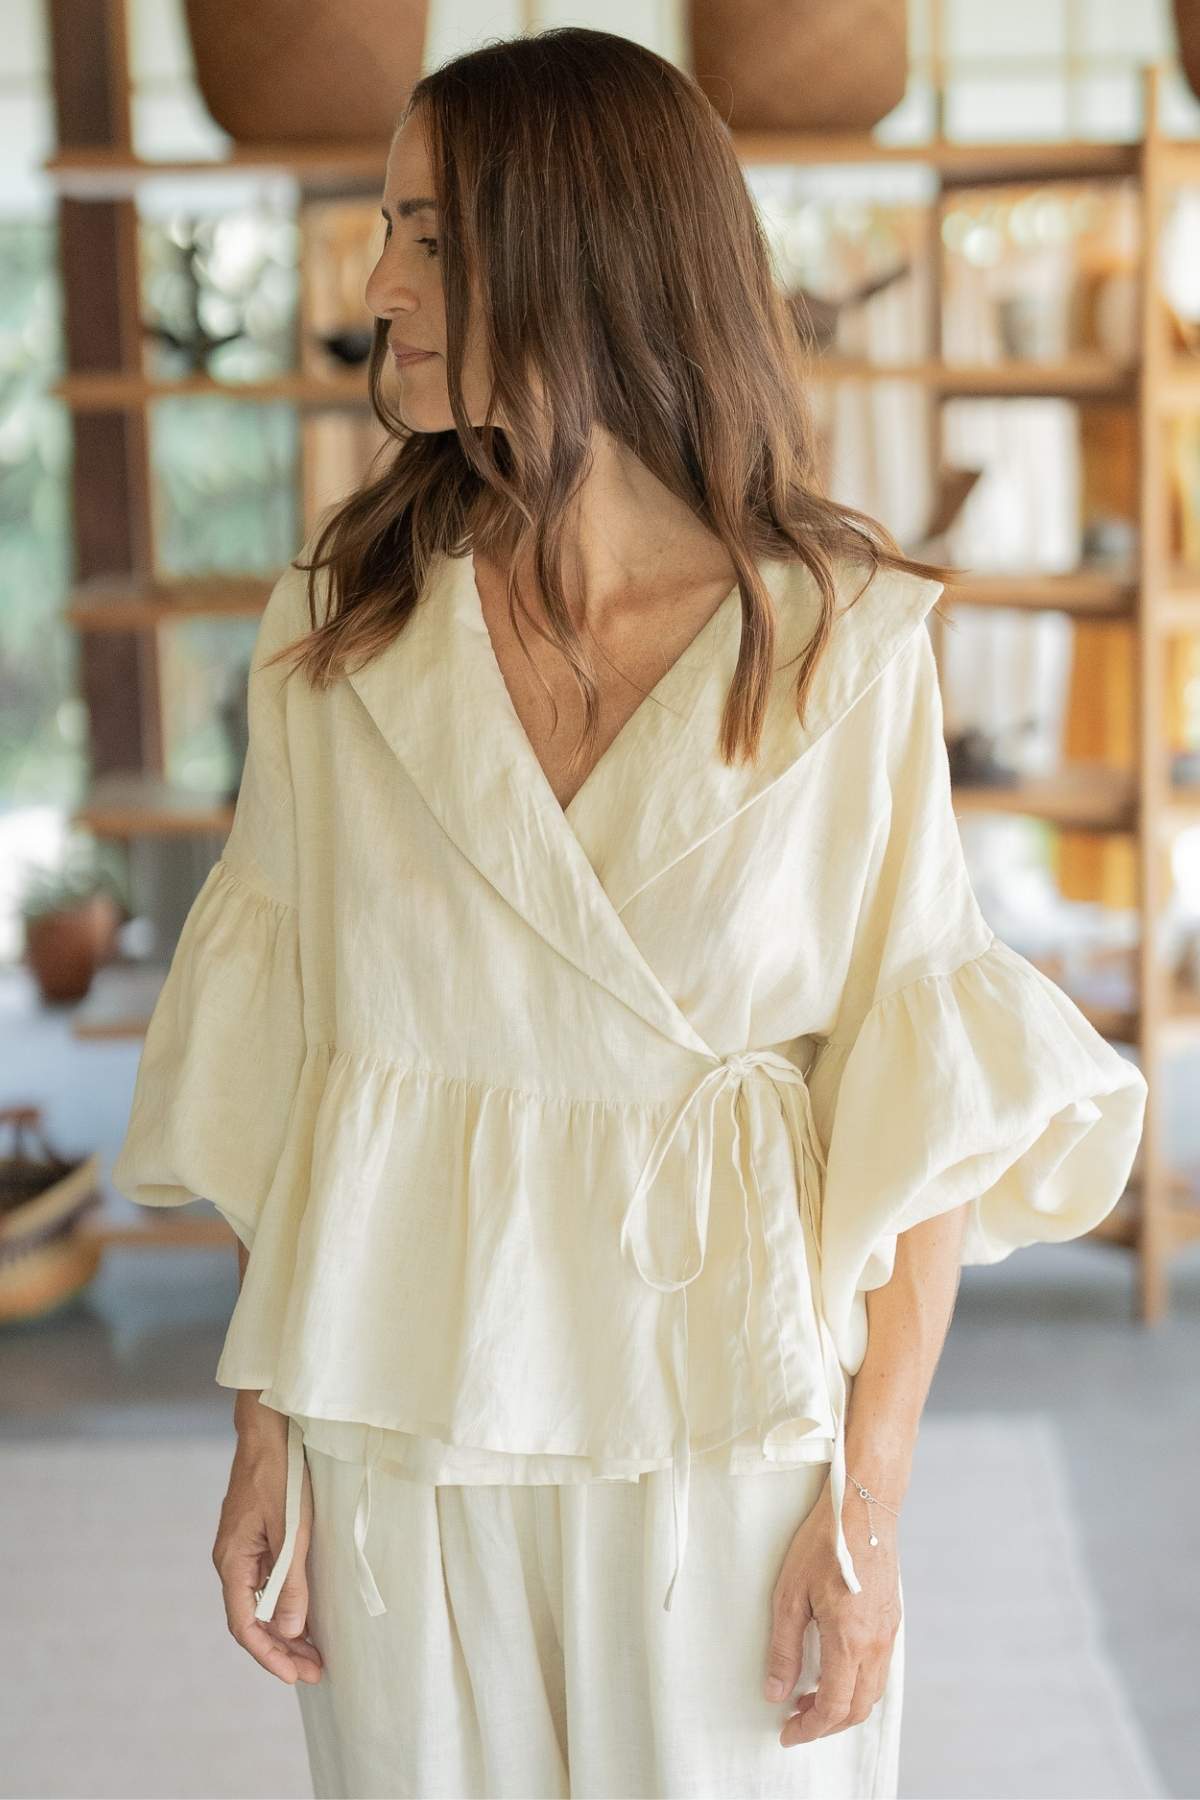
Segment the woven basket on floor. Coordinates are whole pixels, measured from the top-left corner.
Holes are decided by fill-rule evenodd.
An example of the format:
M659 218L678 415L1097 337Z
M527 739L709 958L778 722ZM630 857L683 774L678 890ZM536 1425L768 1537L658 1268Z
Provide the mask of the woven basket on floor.
M40 1109L31 1105L0 1108L0 1127L9 1126L13 1132L12 1154L0 1157L0 1324L37 1317L63 1304L81 1290L94 1275L100 1259L100 1243L78 1230L81 1217L101 1200L98 1155L72 1162L52 1151L42 1130ZM25 1146L26 1131L39 1140L41 1155L31 1155Z
M908 67L907 0L690 0L689 15L692 66L695 78L731 129L868 130L898 104L906 91Z

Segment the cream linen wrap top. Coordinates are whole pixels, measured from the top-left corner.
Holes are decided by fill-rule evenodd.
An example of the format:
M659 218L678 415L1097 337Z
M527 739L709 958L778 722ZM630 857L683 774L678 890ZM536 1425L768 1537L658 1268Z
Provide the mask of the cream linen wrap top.
M761 564L780 621L774 686L757 764L724 765L716 738L742 626L736 587L618 735L564 812L516 716L493 651L468 555L437 557L411 620L384 651L322 693L262 658L309 629L305 574L290 565L272 591L260 627L248 695L249 746L231 832L189 913L148 1028L114 1185L151 1206L209 1198L250 1252L215 1378L226 1387L256 1389L336 1454L348 1441L416 1477L448 1482L632 1479L651 1467L673 1469L676 1579L683 1560L692 1453L716 1456L733 1472L828 1459L842 1574L860 1591L841 1525L846 1397L867 1345L866 1292L890 1279L898 1232L969 1201L964 1263L993 1263L1020 1246L1088 1232L1124 1191L1142 1130L1146 1081L1055 984L989 930L969 884L953 809L937 671L925 618L941 586L906 573L865 571L839 565L839 613L801 725L794 709L795 662L816 620L817 590L801 563Z

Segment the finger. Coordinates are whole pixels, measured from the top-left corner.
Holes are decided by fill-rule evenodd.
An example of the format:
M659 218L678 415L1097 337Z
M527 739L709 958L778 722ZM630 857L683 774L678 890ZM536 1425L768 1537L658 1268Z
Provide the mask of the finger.
M780 1590L773 1598L773 1622L764 1680L764 1692L767 1700L778 1701L790 1694L799 1678L803 1655L803 1642L806 1630L813 1616L804 1591L794 1585Z
M317 1646L306 1635L284 1640L275 1627L273 1621L262 1621L267 1630L278 1643L281 1649L292 1657L298 1680L309 1683L319 1682L322 1677L323 1659Z
M838 1729L846 1722L858 1679L859 1661L846 1644L826 1643L830 1633L822 1634L822 1655L817 1687L812 1695L801 1696L794 1711L785 1722L778 1741L784 1746L808 1742Z
M222 1575L222 1587L228 1627L236 1642L243 1648L265 1669L290 1686L300 1677L292 1646L286 1646L268 1627L267 1623L255 1617L256 1596L248 1561L239 1572L228 1577Z
M318 1648L310 1638L304 1637L294 1640L287 1646L296 1660L300 1679L319 1680L323 1664L323 1659Z
M273 1616L273 1621L281 1637L289 1640L301 1637L305 1630L308 1608L308 1588L304 1560L304 1548L298 1537L292 1563L279 1591Z
M865 1657L861 1665L844 1728L865 1722L881 1697L886 1683L887 1663L886 1656L877 1655Z

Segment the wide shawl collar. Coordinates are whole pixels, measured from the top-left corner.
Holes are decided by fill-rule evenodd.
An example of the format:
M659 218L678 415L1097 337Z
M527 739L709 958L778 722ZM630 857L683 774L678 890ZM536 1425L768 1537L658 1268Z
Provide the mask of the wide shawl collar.
M621 730L564 812L515 712L492 647L468 554L437 557L415 610L397 638L347 678L446 833L499 893L552 947L678 1045L709 1057L713 1054L646 962L620 916L625 905L663 872L774 786L855 703L923 620L942 584L900 572L879 570L852 606L862 575L839 598L834 630L809 692L804 726L795 714L795 660L810 638L819 611L815 583L802 563L768 559L759 564L778 614L776 664L757 763L726 765L717 746L722 706L736 664L741 623L740 592L735 587Z
M766 560L761 567L778 619L776 663L757 762L726 766L718 749L718 722L737 659L741 617L739 589L730 594L621 730L565 810L560 806L519 721L493 650L468 554L438 559L410 620L389 646L348 679L447 835L544 941L703 1066L655 1138L621 1221L621 1248L648 1286L675 1295L673 1363L679 1413L671 1465L676 1559L663 1606L670 1608L686 1547L691 1458L687 1289L704 1267L712 1196L716 1106L728 1097L733 1125L733 1178L741 1195L746 1245L742 1342L746 1368L760 1395L764 1454L787 1461L787 1447L773 1444L775 1427L802 1418L829 1432L836 1555L851 1592L861 1589L844 1533L846 1379L824 1312L820 1204L824 1163L804 1073L769 1046L720 1055L704 1041L643 956L622 918L623 908L668 868L782 780L862 695L923 620L941 585L903 572L878 571L860 597L840 593L833 634L810 689L804 726L795 714L793 661L810 639L820 603L811 575L798 561ZM751 1305L754 1229L761 1229L778 1323L769 1331ZM685 1267L656 1250L655 1209L665 1209L668 1227L685 1214ZM683 1177L659 1181L666 1156L689 1126L692 1161ZM798 1210L808 1249L795 1254Z

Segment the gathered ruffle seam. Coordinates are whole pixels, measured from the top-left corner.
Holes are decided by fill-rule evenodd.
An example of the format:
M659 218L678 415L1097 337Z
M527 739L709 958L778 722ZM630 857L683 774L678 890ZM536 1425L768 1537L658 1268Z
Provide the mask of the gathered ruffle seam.
M951 983L998 948L1008 948L994 932L984 946L950 970L931 971L926 974L912 978L876 998L858 1023L843 1033L836 1028L825 1037L821 1051L836 1046L851 1047L874 1014L895 1000L906 1000L919 988L929 983Z
M564 1107L575 1110L585 1109L654 1116L668 1115L677 1103L674 1099L650 1102L634 1099L619 1099L573 1094L559 1094L525 1088L478 1073L453 1073L415 1062L402 1062L378 1052L348 1047L328 1038L309 1040L308 1056L326 1052L331 1059L374 1067L401 1079L413 1077L442 1085L463 1087L473 1091L495 1093L538 1104Z

